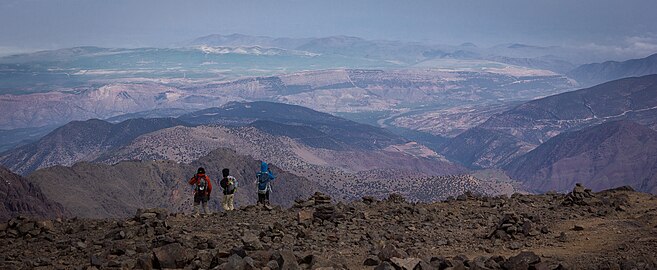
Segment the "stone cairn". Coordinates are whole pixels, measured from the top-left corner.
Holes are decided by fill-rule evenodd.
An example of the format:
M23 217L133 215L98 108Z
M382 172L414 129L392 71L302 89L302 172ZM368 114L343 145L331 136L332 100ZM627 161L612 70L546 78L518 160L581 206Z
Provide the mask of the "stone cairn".
M331 199L329 196L322 193L316 192L312 198L315 203L315 211L312 216L317 220L327 220L331 221L335 219L336 215L336 211L335 206L331 204Z
M590 189L586 189L582 184L577 183L572 192L568 193L566 197L562 203L562 205L567 206L579 205L582 206L589 206L597 204L599 201L595 196Z

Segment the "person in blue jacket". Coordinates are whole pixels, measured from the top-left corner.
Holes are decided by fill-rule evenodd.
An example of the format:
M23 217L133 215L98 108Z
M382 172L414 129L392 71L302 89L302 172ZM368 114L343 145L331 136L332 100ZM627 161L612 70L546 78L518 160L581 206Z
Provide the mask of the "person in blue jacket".
M268 167L267 163L263 161L261 164L261 170L256 173L256 182L258 190L258 204L269 205L269 198L271 191L271 183L276 177L271 171Z

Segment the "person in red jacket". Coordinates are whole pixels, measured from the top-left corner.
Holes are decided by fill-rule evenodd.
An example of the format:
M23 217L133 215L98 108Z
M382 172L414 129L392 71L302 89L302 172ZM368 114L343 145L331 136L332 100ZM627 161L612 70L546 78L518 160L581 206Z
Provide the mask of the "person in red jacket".
M204 215L210 214L207 204L212 190L212 185L209 177L205 173L204 168L200 167L197 172L188 182L190 185L194 185L194 212L193 216L197 218L200 214L199 204L202 204Z

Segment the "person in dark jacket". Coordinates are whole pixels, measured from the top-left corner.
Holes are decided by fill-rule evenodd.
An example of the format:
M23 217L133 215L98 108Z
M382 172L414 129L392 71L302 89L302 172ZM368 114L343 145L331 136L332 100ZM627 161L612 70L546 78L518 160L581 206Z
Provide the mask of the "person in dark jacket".
M261 164L261 171L256 173L256 182L258 189L258 204L269 205L269 197L272 190L271 183L276 177L271 171L268 167L267 163L263 161Z
M232 176L230 176L230 172L228 168L223 168L222 173L223 179L220 181L220 185L223 190L224 196L222 202L222 206L225 211L230 211L234 210L234 195L237 189L238 184L236 179Z
M206 215L210 214L207 203L208 203L210 195L212 191L212 185L209 177L205 173L205 168L199 167L196 174L187 182L191 185L194 185L194 212L193 216L198 217L200 214L199 204L200 206L202 204L204 214Z

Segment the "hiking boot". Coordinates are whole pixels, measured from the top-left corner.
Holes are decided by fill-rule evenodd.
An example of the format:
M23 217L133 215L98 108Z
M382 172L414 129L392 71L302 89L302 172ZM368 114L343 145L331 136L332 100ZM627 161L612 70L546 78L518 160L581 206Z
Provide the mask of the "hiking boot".
M196 205L194 207L194 214L193 212L192 217L199 217L200 215L200 206Z

